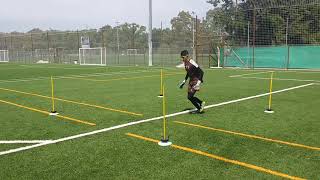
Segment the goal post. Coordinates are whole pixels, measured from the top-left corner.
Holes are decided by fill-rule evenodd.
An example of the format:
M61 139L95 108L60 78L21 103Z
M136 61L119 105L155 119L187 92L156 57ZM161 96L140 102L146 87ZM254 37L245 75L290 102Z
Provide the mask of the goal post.
M0 50L0 63L3 62L9 62L9 51L7 50Z
M127 49L127 55L137 55L138 53L137 49Z
M107 56L106 52L106 48L104 47L99 47L95 48L79 48L79 64L82 65L90 65L105 66L106 64L106 56Z

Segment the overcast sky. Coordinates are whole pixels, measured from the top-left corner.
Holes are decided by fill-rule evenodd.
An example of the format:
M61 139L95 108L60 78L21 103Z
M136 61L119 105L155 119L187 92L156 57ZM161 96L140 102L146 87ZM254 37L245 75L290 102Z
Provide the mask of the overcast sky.
M72 30L90 28L99 28L107 24L114 26L118 20L121 23L127 22L132 23L136 23L147 26L148 24L148 4L149 0L4 0L1 1L0 20L0 32L9 32L14 31L25 32L30 30L33 28L39 28L43 30L53 29L60 30ZM170 27L170 20L178 14L182 10L186 10L190 12L194 11L199 17L204 17L206 13L212 6L204 0L153 0L153 26L159 28L162 20L164 27Z

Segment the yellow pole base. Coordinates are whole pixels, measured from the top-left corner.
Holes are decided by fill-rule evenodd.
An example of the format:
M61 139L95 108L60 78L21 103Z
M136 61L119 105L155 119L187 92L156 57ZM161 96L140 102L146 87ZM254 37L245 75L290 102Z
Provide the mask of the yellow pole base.
M271 114L275 112L271 109L267 109L263 112Z
M169 141L169 139L163 140L162 138L161 141L158 142L158 145L164 147L172 145L172 142Z
M52 111L48 114L51 116L55 116L59 114L59 113L56 112L58 111Z

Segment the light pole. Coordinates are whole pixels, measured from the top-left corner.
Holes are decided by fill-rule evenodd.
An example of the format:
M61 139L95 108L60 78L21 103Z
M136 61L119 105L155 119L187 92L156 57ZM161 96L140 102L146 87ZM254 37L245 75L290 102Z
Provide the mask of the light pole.
M118 21L116 22L117 26L117 60L119 65L119 56L120 50L119 37L119 23L121 22Z
M152 0L149 0L149 32L148 36L149 52L149 64L147 65L152 66L153 62L152 61Z
M191 21L192 19L192 35L193 41L192 41L193 43L192 47L193 53L193 60L197 59L196 58L195 47L195 30L194 23L195 25L194 21L195 23L194 17L195 13L193 10L191 14L192 14Z

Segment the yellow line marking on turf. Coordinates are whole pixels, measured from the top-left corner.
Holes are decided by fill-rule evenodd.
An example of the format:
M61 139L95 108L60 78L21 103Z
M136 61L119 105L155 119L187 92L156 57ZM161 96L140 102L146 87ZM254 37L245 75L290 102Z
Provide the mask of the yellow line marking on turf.
M7 104L8 104L22 108L37 112L49 115L50 113L45 111L29 107L18 104L12 102L1 100L0 101L1 102ZM58 117L72 121L79 123L85 124L93 126L97 125L96 124L85 121L80 120L73 118L60 115L55 115Z
M288 142L280 140L272 139L259 136L246 134L237 132L229 131L227 130L214 128L200 125L194 124L179 121L175 121L173 122L177 123L190 126L206 129L216 131L222 132L230 134L237 135L250 138L258 139L271 142L279 143L302 148L309 149L313 150L320 151L320 148L318 147L314 147L300 144Z
M69 117L60 115L55 115L55 116L65 119L76 122L85 124L93 126L97 125L96 124L84 121Z
M251 75L262 74L272 72L274 71L262 71L264 72L259 72L251 73L243 74L228 76L231 77L238 77Z
M279 78L275 78L272 80L286 81L290 81L305 82L316 82L314 83L320 82L319 80L315 80L299 79L295 79ZM250 79L265 80L269 80L270 78L252 77L238 77L241 78L246 79Z
M84 80L98 82L108 82L113 81L126 80L137 79L141 79L153 77L158 77L158 75L148 75L150 76L146 76L132 77L125 77L121 78L109 79L105 80L93 79L85 78L71 77L66 78L68 79L75 79ZM166 76L172 75L185 74L183 73L168 73L170 74L166 74Z
M150 75L150 76L134 77L128 78L130 77L126 78L118 78L114 79L102 80L95 79L83 78L70 77L70 79L75 79L84 80L98 82L105 82L114 81L123 80L138 79L151 77L155 77L157 75Z
M292 176L279 172L268 169L254 165L250 164L235 160L230 159L213 154L212 154L198 150L197 150L190 148L172 144L171 147L196 154L208 157L219 160L225 162L238 165L241 166L258 171L277 176L289 179L298 180L303 180L303 178ZM149 138L134 134L130 133L126 133L126 135L137 138L143 140L157 143L160 141L153 139Z
M126 133L126 135L140 139L147 141L148 141L156 143L160 142L161 141L149 138L134 134L130 133Z
M105 107L97 105L90 104L86 103L73 101L55 97L54 99L57 100L65 102L69 102L70 103L82 105L92 107L103 109L111 111L123 113L138 116L143 116L143 114L137 113L121 110ZM44 98L49 99L51 99L51 97L37 94L33 93L25 92L11 89L1 88L0 89L1 90L7 91L14 92L22 94L35 96Z

